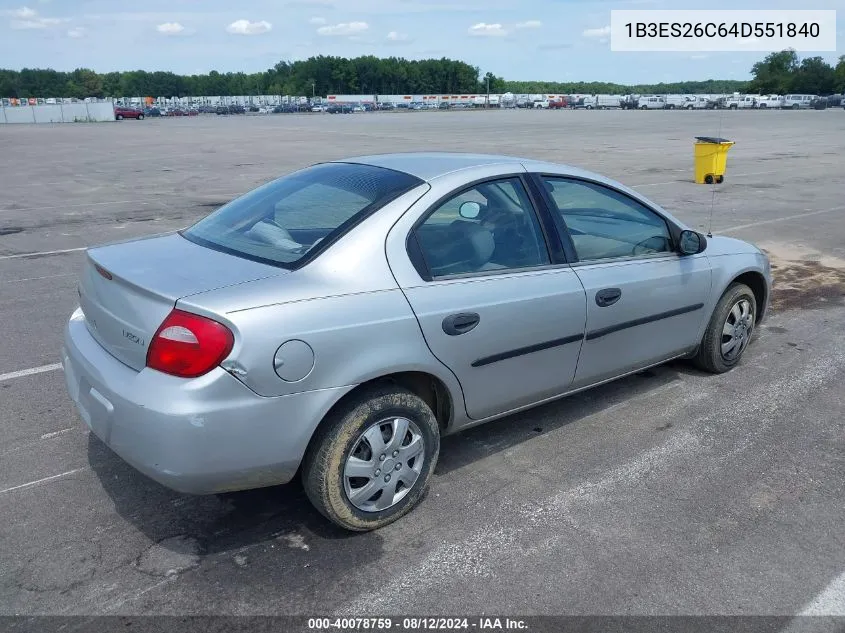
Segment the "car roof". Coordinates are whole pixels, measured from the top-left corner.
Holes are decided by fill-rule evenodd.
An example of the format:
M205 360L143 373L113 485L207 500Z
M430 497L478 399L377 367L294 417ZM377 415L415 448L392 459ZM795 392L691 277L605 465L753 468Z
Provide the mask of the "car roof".
M493 165L512 165L515 171L552 171L556 173L577 176L586 176L604 180L603 177L567 165L555 164L539 160L503 155L448 152L406 152L360 156L342 159L334 162L356 163L391 169L409 174L425 181L429 181L457 171Z

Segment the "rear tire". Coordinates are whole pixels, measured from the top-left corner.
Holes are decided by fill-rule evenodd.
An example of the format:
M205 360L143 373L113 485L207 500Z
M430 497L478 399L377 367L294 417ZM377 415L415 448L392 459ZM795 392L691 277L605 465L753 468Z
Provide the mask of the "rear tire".
M429 406L419 397L404 389L387 385L372 388L354 396L334 410L318 429L305 456L302 472L303 485L308 498L319 512L337 525L351 531L370 531L392 523L412 510L423 499L439 455L440 433L437 421ZM406 432L397 431L400 419L404 421ZM348 474L356 467L361 470L360 476ZM411 446L416 446L419 452L414 456Z
M146 115L141 114L137 116L138 120L144 120L145 116Z
M704 370L713 373L724 373L731 370L738 364L752 337L757 313L757 308L755 296L749 287L740 283L733 283L725 292L715 307L694 360L695 365Z

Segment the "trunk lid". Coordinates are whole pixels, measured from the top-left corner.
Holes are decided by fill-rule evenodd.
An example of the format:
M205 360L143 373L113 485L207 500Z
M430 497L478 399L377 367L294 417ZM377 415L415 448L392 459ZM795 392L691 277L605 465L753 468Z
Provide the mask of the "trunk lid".
M139 371L144 368L150 340L180 298L224 287L288 273L283 269L240 258L197 245L175 233L89 249L79 286L80 302L90 333L106 350L123 363Z

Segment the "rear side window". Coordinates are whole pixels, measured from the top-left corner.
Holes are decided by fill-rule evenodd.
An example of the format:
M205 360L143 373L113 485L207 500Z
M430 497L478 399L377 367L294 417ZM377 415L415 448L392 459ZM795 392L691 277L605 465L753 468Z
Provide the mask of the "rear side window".
M401 172L373 166L345 163L328 163L314 166L270 182L227 204L181 233L185 238L204 246L246 258L287 268L294 268L303 261L309 260L361 221L394 199L422 183L418 178Z
M415 237L432 278L463 274L502 272L550 264L549 254L531 201L519 178L509 178L479 184L454 195L434 209L416 229Z

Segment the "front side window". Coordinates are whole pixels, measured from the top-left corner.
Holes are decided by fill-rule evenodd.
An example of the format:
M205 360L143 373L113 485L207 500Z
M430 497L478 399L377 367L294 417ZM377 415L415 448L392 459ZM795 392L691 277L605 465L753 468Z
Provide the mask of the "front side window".
M362 220L392 200L422 183L419 179L404 173L374 166L344 163L327 163L313 166L268 183L227 204L182 232L183 236L198 244L247 258L287 268L295 267L298 261L314 254Z
M452 197L434 209L416 230L414 236L432 277L523 268L550 264L549 254L530 199L520 179L511 178L479 184Z
M672 251L671 237L665 220L648 208L625 195L603 186L588 182L561 178L543 178L559 216L565 224L571 237L579 260L586 261L667 253Z

